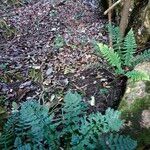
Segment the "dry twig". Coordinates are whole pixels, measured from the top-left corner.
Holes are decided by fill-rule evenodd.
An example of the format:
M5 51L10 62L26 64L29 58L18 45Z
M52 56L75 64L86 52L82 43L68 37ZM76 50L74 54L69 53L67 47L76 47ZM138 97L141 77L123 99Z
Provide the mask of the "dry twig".
M113 8L119 4L122 0L118 0L118 1L113 4L114 5L109 6L109 8L104 12L104 16L105 15L110 12Z

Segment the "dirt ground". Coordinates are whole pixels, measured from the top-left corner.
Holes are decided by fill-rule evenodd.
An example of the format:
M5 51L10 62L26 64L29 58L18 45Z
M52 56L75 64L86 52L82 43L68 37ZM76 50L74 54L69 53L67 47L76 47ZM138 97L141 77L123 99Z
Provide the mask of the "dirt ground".
M96 12L93 8L86 4L81 0L57 1L57 3L53 3L49 1L40 0L35 2L34 1L17 6L2 6L0 13L1 18L0 23L4 25L0 29L0 92L0 104L10 109L14 103L14 102L18 104L26 99L35 98L48 105L55 101L59 104L65 92L69 90L78 91L83 97L85 101L89 102L93 110L103 111L108 107L116 108L118 106L120 98L124 92L126 79L118 79L114 76L113 71L98 54L97 51L96 42L108 43L108 35L106 27L108 22L101 12Z

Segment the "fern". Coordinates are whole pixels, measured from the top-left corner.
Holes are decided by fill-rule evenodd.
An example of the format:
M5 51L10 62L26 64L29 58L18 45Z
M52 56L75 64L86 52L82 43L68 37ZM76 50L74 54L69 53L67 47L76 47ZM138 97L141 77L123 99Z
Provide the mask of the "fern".
M132 28L128 33L124 40L124 45L123 49L125 50L123 52L124 56L123 54L124 64L123 65L127 66L131 66L132 58L133 60L133 55L135 52L137 46L136 43L134 35Z
M129 79L130 77L133 81L144 80L150 80L150 79L149 75L143 72L141 72L133 70L133 71L128 72L125 74Z
M21 144L23 143L21 139L18 137L15 139L14 145L14 149L15 148L18 150L31 150L32 149L30 144L24 144L26 145Z
M77 92L73 93L70 91L65 95L64 100L64 104L62 109L63 115L63 119L64 125L65 127L63 131L66 133L67 132L71 132L77 129L78 129L78 122L79 124L81 114L84 115L87 109L87 105L82 101L81 94L80 96Z
M31 103L23 103L21 107L19 119L19 123L18 124L19 128L16 128L16 132L20 132L20 128L22 128L22 130L26 130L30 129L28 134L30 134L33 139L33 141L39 143L37 142L43 141L44 131L44 126L48 125L51 121L51 117L48 116L48 109L47 109L41 105L34 101L29 102ZM31 117L28 117L29 116Z
M99 48L99 49L102 54L113 67L117 67L118 70L122 70L121 67L121 60L117 52L114 52L114 50L108 47L108 46L101 43L98 44Z
M100 113L92 114L87 117L88 116L83 117L81 121L81 126L79 130L79 134L80 132L81 136L76 136L76 138L73 135L72 139L73 137L72 142L74 138L75 138L78 144L77 145L72 148L74 149L79 149L79 146L82 149L86 148L85 147L90 149L94 149L96 145L94 143L98 142L97 141L97 138L100 134L105 133L107 133L113 131L119 131L123 123L120 119L120 113L117 111L111 110L113 109L108 108L105 115L103 115Z
M146 50L141 54L136 56L135 57L132 61L132 65L135 66L138 64L143 62L144 61L150 61L150 49Z
M51 123L51 116L48 115L48 110L44 107L38 104L37 102L33 101L27 101L21 105L21 109L20 110L16 115L12 115L5 126L3 134L0 139L0 145L1 147L9 150L12 146L11 144L15 142L15 138L11 138L13 137L17 137L19 138L23 141L23 145L32 144L32 147L37 148L38 150L38 148L43 146L43 142L45 141L44 134L44 127ZM4 139L5 135L9 135L7 137L8 140ZM8 145L11 145L11 147L8 147ZM3 142L7 142L7 144L5 143Z
M128 77L135 81L142 80L150 80L150 79L146 73L134 71L132 70L135 66L136 64L141 62L144 60L150 60L150 50L145 51L143 54L139 55L134 58L133 56L136 50L136 46L137 47L133 31L132 29L129 31L127 35L124 39L124 41L121 39L120 38L119 28L117 27L109 27L109 31L111 36L112 36L113 42L113 49L108 47L107 45L100 43L97 44L99 48L99 51L102 55L109 63L115 69L115 73L118 75L123 75ZM124 68L129 68L125 70Z
M4 127L2 135L0 137L0 149L6 149L4 150L8 149L8 150L13 148L13 144L15 136L15 125L18 120L18 114L16 113L14 113L8 120Z
M111 150L135 150L136 146L137 146L137 142L133 140L128 136L124 136L117 134L112 134L112 133L109 135L103 136L104 138L99 139L99 144L102 148L104 150L108 149Z
M87 105L83 102L81 97L77 92L73 93L69 91L66 95L64 99L64 103L61 110L63 113L56 116L48 114L48 109L44 106L41 105L34 100L25 102L22 104L20 110L11 116L8 120L4 128L4 130L0 138L0 149L5 150L15 149L16 150L48 150L46 149L55 150L63 149L70 150L83 150L87 149L92 150L99 149L98 144L99 146L100 141L105 141L107 139L102 135L107 133L108 137L107 138L109 142L110 149L114 147L116 148L120 147L124 143L128 146L128 150L132 150L133 146L136 146L136 143L128 137L122 136L113 136L109 133L115 133L119 131L123 124L123 123L120 119L120 112L114 110L109 108L106 111L104 116L99 112L88 115L86 113L87 109ZM105 146L108 142L107 143L103 142L100 148Z
M74 123L78 122L79 116L79 115L83 114L81 115L85 114L85 111L87 108L86 104L83 102L81 97L77 92L73 93L70 91L69 91L64 98L64 104L62 109L63 115L63 117L65 125L71 125L69 124L73 122Z
M112 39L113 44L113 48L116 52L117 50L117 52L121 58L122 56L122 41L123 41L120 31L119 27L111 26L113 25L108 25L108 30L110 35Z
M61 137L63 137L67 136L68 140L68 143L70 143L71 139L71 135L76 134L74 133L78 132L79 128L79 123L81 119L81 116L85 115L87 109L87 105L83 102L81 97L77 92L73 93L70 91L65 95L64 100L64 102L62 110L62 123L64 128L61 132Z

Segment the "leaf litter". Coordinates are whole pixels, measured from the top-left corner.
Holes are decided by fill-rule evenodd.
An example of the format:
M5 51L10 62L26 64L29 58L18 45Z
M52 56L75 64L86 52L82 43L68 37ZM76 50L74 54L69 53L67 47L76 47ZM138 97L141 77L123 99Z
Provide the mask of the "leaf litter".
M111 83L115 78L111 71L104 66L105 64L103 60L95 54L95 50L94 45L95 41L108 43L108 34L106 28L107 21L103 16L99 18L97 17L92 9L82 3L82 0L73 0L52 2L50 1L41 0L37 1L33 1L27 4L22 5L18 7L9 8L7 12L2 10L0 11L1 19L4 19L8 25L14 28L16 32L11 37L0 35L0 69L1 79L0 84L1 96L6 96L5 106L11 107L13 102L19 103L26 100L26 99L33 98L41 99L43 103L52 103L56 97L62 98L63 93L70 89L77 91L83 95L85 101L89 101L92 100L92 104L91 109L103 111L108 107L115 107L118 105L118 101L123 93L122 88L124 85L123 80L115 81L115 85ZM100 91L108 91L104 93Z

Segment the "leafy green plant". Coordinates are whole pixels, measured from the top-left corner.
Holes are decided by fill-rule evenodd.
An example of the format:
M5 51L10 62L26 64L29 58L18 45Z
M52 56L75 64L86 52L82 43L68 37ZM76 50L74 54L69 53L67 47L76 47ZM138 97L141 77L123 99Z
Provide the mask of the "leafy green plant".
M65 44L65 42L62 36L61 35L57 35L54 41L54 47L58 49L63 47Z
M108 149L112 150L116 149L120 150L133 150L136 148L137 142L128 137L117 134L124 122L120 118L120 112L109 108L108 108L103 116L100 112L89 114L87 114L87 104L83 102L81 96L77 93L68 92L64 98L64 102L61 109L55 115L51 112L45 107L33 100L25 102L21 105L21 108L11 115L4 127L2 135L0 137L0 149L5 150L13 149L22 150L31 150L29 149L38 150L36 149L44 150L48 149L55 150L61 149L70 150L83 150L87 149L92 150L97 150L99 149L104 150Z
M118 26L114 28L109 28L109 31L113 41L113 48L107 46L107 45L100 43L97 44L99 48L98 50L109 63L115 70L115 73L118 75L123 75L128 77L135 81L140 80L150 80L150 77L145 72L141 72L133 70L134 67L139 63L146 60L150 60L150 50L146 50L143 54L139 55L138 55L134 57L135 52L137 47L133 31L132 29L130 30L124 39L124 41L121 37Z
M13 36L16 35L17 31L15 27L13 27L9 24L3 19L0 19L0 28L2 31L2 33L3 37L8 38Z
M33 81L41 83L43 82L43 76L42 72L40 68L36 69L37 68L31 68L29 72L29 76Z

